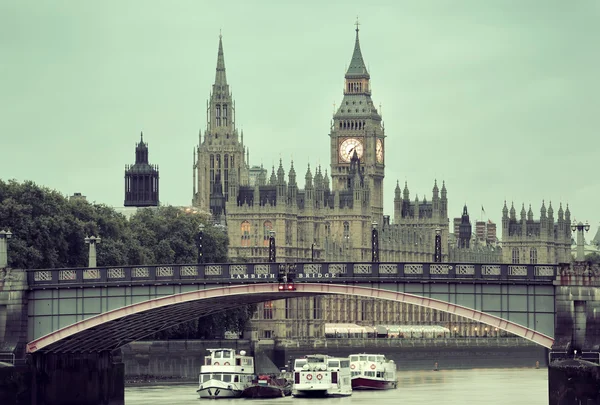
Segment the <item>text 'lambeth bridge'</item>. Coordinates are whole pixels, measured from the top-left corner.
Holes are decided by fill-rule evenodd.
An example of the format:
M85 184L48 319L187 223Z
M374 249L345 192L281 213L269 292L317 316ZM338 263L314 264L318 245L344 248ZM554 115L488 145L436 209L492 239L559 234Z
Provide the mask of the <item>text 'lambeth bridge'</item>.
M27 352L67 352L111 350L179 323L242 305L298 296L340 294L383 299L418 305L450 313L490 325L536 342L548 348L552 346L554 333L555 297L554 287L558 266L550 265L461 264L439 263L287 263L171 265L34 270L27 271L27 342Z

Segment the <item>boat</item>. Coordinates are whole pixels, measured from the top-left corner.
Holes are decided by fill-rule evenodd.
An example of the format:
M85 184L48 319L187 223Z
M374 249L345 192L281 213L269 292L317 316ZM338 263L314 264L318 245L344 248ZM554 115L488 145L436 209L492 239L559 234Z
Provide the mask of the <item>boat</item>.
M238 353L233 349L221 348L223 349L208 349L210 355L206 356L199 375L199 388L197 392L200 398L216 399L221 398L235 398L240 397L243 391L252 384L254 373L254 360L252 356L247 356L243 350Z
M352 392L350 365L350 359L346 358L332 357L327 355L315 354L296 359L294 363L294 382L292 388L292 396L297 397L333 397L350 396Z
M283 377L278 377L274 375L259 375L257 379L253 380L251 385L242 392L241 397L246 398L275 398L289 396L291 393L291 382Z
M381 390L397 388L396 365L393 360L386 359L385 355L379 354L352 354L350 357L350 363L352 383L352 388L356 390Z

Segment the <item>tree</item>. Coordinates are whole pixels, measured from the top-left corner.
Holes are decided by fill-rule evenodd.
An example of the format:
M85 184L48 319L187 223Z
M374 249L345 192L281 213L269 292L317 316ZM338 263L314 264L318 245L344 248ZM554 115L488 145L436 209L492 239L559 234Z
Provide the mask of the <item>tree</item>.
M226 234L217 227L210 226L199 215L189 215L177 208L170 206L139 210L130 220L110 207L81 200L69 200L58 192L28 181L22 183L12 180L5 182L0 179L0 229L9 229L13 234L9 247L9 263L11 267L27 269L76 267L85 267L88 262L88 250L84 241L85 237L92 235L102 237L102 242L97 251L98 265L105 266L196 263L198 248L196 241L200 223L204 223L203 242L203 255L206 262L226 262L228 242ZM165 336L194 337L200 334L206 335L209 331L217 337L224 333L223 327L236 332L251 317L254 307L250 306L179 325Z
M600 264L600 253L596 252L591 252L593 253L588 253L585 257L585 261L591 262L595 264Z

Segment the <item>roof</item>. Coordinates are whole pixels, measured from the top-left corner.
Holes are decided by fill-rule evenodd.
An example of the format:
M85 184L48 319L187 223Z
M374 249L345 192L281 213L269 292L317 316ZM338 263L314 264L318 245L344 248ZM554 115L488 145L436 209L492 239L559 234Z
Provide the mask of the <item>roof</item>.
M356 32L356 36L354 49L352 57L350 64L346 73L346 78L353 77L359 77L368 78L370 77L363 59L360 47L359 38L359 30L357 25Z

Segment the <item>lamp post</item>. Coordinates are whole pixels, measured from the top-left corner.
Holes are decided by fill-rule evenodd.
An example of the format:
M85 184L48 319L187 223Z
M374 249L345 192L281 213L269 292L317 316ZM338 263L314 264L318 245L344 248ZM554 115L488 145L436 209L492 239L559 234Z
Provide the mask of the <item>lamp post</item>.
M584 239L584 229L586 233L589 231L590 227L589 223L586 220L586 224L581 223L583 222L576 223L575 220L571 226L571 230L574 232L577 231L577 249L576 262L582 262L585 260Z
M378 237L377 222L373 221L372 224L372 262L378 263L379 261L379 250Z
M442 262L442 258L441 239L441 230L440 228L436 228L435 233L435 241L434 262L438 263Z
M316 244L314 241L311 245L311 262L312 262L316 261L314 259L314 249L316 245Z
M269 256L268 261L272 263L276 262L276 256L275 231L271 230L269 232Z
M96 237L92 235L92 236L84 238L85 242L85 243L89 245L88 267L91 268L96 268L97 266L97 258L96 245L100 243L101 242L101 238L100 237Z
M13 236L9 229L9 231L0 230L0 269L8 267L8 240Z
M201 222L198 227L197 244L198 253L197 258L197 263L199 264L203 263L203 232L205 228L205 225Z

